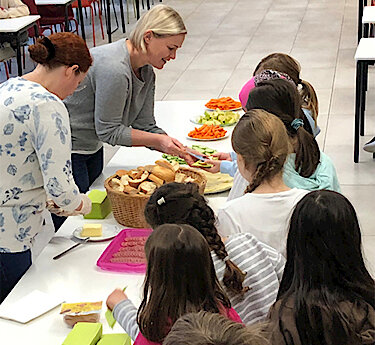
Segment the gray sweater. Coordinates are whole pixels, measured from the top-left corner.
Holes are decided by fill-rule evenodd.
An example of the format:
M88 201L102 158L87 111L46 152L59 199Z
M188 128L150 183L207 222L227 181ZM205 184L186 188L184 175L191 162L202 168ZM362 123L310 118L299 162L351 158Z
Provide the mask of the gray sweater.
M156 125L154 114L155 75L151 65L146 65L141 68L140 73L142 80L138 79L132 69L125 39L113 43L90 49L94 62L85 79L78 87L74 94L64 100L69 113L72 135L72 151L94 152L102 147L102 141L113 145L132 146L131 135L131 128L156 133L166 133Z

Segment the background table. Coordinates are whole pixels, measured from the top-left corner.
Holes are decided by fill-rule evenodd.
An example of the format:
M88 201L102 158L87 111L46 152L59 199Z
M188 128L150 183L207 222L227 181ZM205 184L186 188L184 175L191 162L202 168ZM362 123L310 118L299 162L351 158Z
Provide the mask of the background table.
M48 5L65 6L65 31L69 31L68 9L68 6L72 4L75 0L35 0L35 4L38 6ZM79 20L80 22L81 32L82 37L85 41L85 31L84 26L82 9L81 0L77 0L78 4Z
M18 75L20 76L22 75L21 52L21 48L20 35L24 32L28 30L33 25L35 29L36 38L39 34L38 29L36 22L40 19L40 15L30 15L16 18L4 19L0 19L0 35L3 35L9 37L9 40L16 39L16 49L17 59Z
M68 302L93 301L103 301L104 305L100 320L103 324L103 333L124 332L117 323L113 331L108 327L104 315L106 297L117 287L122 288L127 285L126 292L130 299L138 306L141 300L141 289L143 281L143 275L126 274L100 270L95 263L110 242L90 243L82 245L56 261L52 260L54 256L72 245L71 235L76 228L87 222L99 222L95 220L84 220L82 216L69 217L51 241L0 307L1 308L11 305L27 293L36 289L46 293L61 296ZM70 330L64 323L58 307L44 315L24 325L11 321L0 319L0 331L3 344L53 345L61 344ZM169 102L156 102L155 109L157 123L172 136L189 146L200 142L188 140L185 136L195 125L188 120L204 112L204 101L171 101ZM119 168L132 168L140 165L151 164L161 157L161 153L143 148L133 148L121 147L105 168L102 175L97 179L92 188L104 189L103 185L104 179L112 174ZM220 151L229 151L231 147L230 137L222 140L202 143ZM209 196L209 202L215 210L225 199L222 194ZM99 220L101 224L117 224L111 213L105 220ZM231 133L234 127L226 127Z

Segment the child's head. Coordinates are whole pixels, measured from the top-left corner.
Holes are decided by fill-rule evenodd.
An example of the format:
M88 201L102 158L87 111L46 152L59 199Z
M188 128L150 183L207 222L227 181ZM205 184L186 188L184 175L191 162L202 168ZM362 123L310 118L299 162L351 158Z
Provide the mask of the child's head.
M261 345L267 344L266 340L262 337L259 327L254 327L249 328L239 323L232 321L225 317L219 314L215 314L203 311L197 313L190 313L183 316L176 321L170 332L164 340L163 345Z
M208 245L204 237L192 226L184 224L165 224L155 229L148 239L145 245L145 251L147 262L147 268L144 286L144 295L138 312L137 319L141 332L149 341L161 342L173 324L178 318L186 313L204 310L212 312L219 312L222 307L230 307L230 302L221 288L217 280Z
M239 97L243 110L246 111L248 110L246 106L247 104L248 98L250 91L254 89L256 87L261 83L265 81L277 79L284 79L290 81L293 86L296 87L296 86L291 78L286 74L279 72L271 70L265 70L252 77L249 81L245 83L241 90L239 94Z
M320 152L319 147L315 139L305 128L309 125L300 109L300 100L297 91L287 80L280 79L261 82L258 87L254 88L249 94L247 105L247 109L263 109L275 115L281 119L285 126L289 136L292 140L296 157L295 164L296 170L302 177L310 177L315 171L319 163L320 157Z
M224 286L231 292L236 293L242 293L249 289L243 286L245 275L229 258L225 246L218 233L215 224L215 215L212 209L208 206L207 202L199 192L198 186L192 182L186 184L173 182L164 185L157 189L151 196L145 208L145 219L153 229L161 225L170 223L177 224L189 224L199 231L205 238L211 250L215 252L219 259L223 260L226 266L223 279Z
M287 260L277 299L281 299L285 302L290 295L294 300L296 320L304 327L298 328L302 343L349 344L357 344L352 338L352 326L343 316L339 302L350 301L361 307L366 302L375 308L375 284L365 266L361 250L361 233L355 210L349 201L341 194L331 191L322 190L309 193L297 203L291 218L287 244ZM328 319L335 320L335 335L329 341L323 341L318 335L331 333L321 331L325 326L321 319L322 314L328 315Z
M250 193L263 183L271 180L276 176L282 174L284 164L290 150L290 146L288 136L285 127L279 118L261 109L251 109L243 115L233 131L232 138L232 145L234 150L238 156L238 167L243 177L249 181L250 183L246 191Z
M253 73L254 76L260 73L265 70L269 70L269 69L287 74L293 80L297 87L301 85L300 95L302 100L302 106L307 109L311 111L313 117L316 121L318 114L318 101L316 93L314 89L310 83L300 78L300 74L301 68L299 63L295 59L290 56L286 54L280 53L274 53L269 55L262 59L256 67Z

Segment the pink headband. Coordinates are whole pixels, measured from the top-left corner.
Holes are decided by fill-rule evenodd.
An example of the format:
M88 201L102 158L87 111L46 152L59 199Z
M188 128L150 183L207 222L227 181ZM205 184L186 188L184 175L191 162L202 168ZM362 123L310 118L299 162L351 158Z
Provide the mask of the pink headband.
M247 103L250 91L256 87L260 82L268 80L277 79L285 79L291 82L295 85L292 79L287 75L286 74L271 70L265 70L258 74L253 77L247 82L245 84L242 88L239 94L239 97L242 107L245 108Z

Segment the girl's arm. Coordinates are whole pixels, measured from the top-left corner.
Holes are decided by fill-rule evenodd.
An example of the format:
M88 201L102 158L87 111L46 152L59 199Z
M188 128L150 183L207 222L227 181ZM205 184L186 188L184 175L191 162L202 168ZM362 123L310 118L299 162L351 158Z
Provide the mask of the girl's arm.
M125 299L115 305L113 309L113 316L125 331L131 338L134 341L138 335L139 331L139 327L136 320L137 314L137 309L129 299Z

